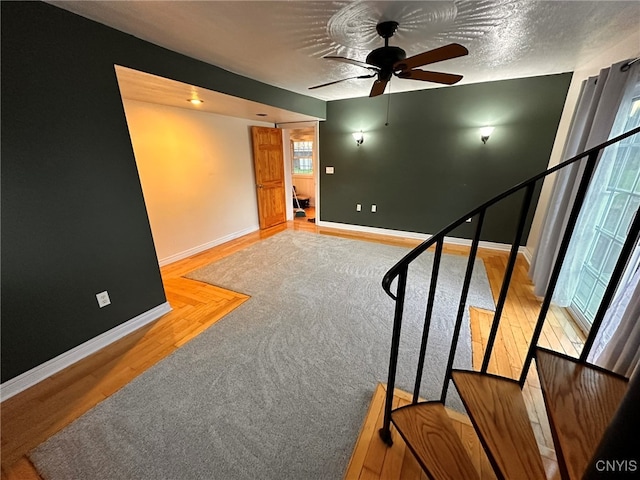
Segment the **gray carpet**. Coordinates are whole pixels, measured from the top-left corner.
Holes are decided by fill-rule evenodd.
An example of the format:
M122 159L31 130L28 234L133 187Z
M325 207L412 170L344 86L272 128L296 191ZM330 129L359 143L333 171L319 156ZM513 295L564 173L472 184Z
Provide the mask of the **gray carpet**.
M31 459L47 480L150 479L242 479L305 480L342 478L377 381L386 382L394 303L383 293L380 284L383 273L408 251L402 248L294 231L286 231L194 272L189 277L253 296L247 302L31 452ZM423 386L423 396L438 397L466 262L464 257L444 255ZM408 390L412 388L431 260L430 254L410 271L409 293L398 374L398 387ZM467 304L492 309L493 303L485 269L478 260ZM467 367L471 364L469 321L465 319L455 365Z

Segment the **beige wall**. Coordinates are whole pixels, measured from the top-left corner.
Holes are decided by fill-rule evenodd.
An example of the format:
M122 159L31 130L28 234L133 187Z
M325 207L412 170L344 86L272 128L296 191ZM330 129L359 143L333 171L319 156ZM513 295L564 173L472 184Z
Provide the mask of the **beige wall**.
M247 120L124 99L124 106L158 258L161 265L180 259L255 230L259 228L256 202L250 132L250 125L272 126L272 124Z
M315 206L315 180L313 176L305 175L292 175L292 183L295 185L297 194L308 196L310 201L310 206Z
M549 168L561 162L562 153L570 125L571 120L578 98L582 82L589 77L596 75L601 69L623 60L640 56L640 30L623 42L591 59L582 63L574 72L565 103L550 160ZM527 242L528 255L532 255L538 243L541 228L548 205L553 183L553 174L547 180L543 186Z

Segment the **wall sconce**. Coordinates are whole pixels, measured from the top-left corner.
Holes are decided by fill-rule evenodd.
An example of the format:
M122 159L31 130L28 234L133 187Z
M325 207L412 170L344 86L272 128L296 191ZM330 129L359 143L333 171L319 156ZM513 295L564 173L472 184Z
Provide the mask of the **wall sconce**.
M364 141L364 136L362 131L358 132L355 132L352 134L354 139L355 139L357 146L360 146Z
M485 126L480 129L481 141L482 139L483 144L486 144L490 136L494 130L494 127L489 126Z

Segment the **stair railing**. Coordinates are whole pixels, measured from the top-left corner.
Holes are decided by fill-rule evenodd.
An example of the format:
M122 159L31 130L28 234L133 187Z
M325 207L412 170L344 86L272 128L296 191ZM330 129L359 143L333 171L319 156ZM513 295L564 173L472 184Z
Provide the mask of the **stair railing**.
M537 183L553 173L585 159L585 168L572 207L529 346L519 380L520 388L524 385L546 317L575 226L582 208L589 184L601 153L606 148L640 132L640 127L622 134L557 165L507 190L464 215L417 246L386 272L382 282L383 289L395 302L393 326L383 426L378 432L385 443L391 445L390 425L402 326L409 266L433 245L435 250L428 294L416 376L412 400L414 404L418 402L437 283L444 242L447 235L470 219L476 219L476 225L472 240L465 274L440 398L440 402L445 402L453 368L453 365L484 220L488 210L497 203L520 192L524 192L515 234L511 247L480 371L485 374L488 368L516 262ZM640 233L640 215L636 215L630 226L626 240L612 274L580 357L581 361L585 362ZM396 291L392 293L392 284L397 279Z

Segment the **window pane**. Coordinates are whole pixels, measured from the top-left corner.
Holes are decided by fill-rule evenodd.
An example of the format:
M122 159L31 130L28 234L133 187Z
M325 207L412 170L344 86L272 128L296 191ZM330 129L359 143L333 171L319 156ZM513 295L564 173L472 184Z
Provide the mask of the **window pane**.
M613 270L620 254L621 248L621 244L615 241L612 245L608 255L602 272L603 280L609 281Z
M611 175L608 182L608 190L610 191L615 189L621 177L621 172L625 169L623 168L625 161L625 155L623 153L626 148L622 146L618 146L618 153L613 161L614 163L612 170ZM606 158L609 159L609 157Z
M602 284L598 283L595 287L587 308L587 313L589 313L592 319L595 315L600 304L601 303L605 288Z
M623 214L627 195L621 194L616 194L613 199L610 205L605 221L603 225L603 229L614 234L615 234L619 222Z
M636 182L637 177L640 166L640 155L631 155L627 160L624 168L621 173L620 178L618 182L618 189L626 191L631 191L633 187ZM628 152L630 149L624 149Z
M603 263L609 246L610 240L601 234L597 234L597 238L593 249L590 256L589 261L590 266L597 271L599 271Z
M632 220L640 204L640 196L633 196L629 201L629 203L626 208L621 222L618 229L617 234L619 237L626 238L627 232L630 226Z
M313 141L292 141L293 151L293 174L313 174Z
M294 158L294 173L299 174L312 174L313 172L312 162L312 158Z
M594 276L584 269L583 268L581 277L581 281L576 291L575 300L579 301L581 305L586 305L596 280Z

